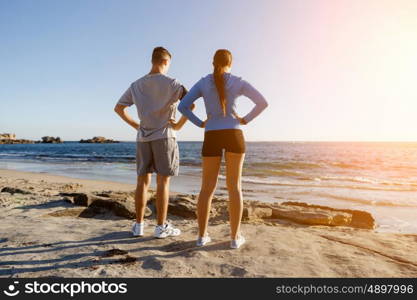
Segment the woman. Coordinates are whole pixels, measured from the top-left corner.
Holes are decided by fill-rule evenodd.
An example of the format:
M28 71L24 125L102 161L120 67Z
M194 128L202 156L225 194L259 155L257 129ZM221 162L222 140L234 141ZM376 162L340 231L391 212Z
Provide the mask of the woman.
M207 233L207 227L212 197L216 188L223 150L225 150L226 170L226 182L229 195L229 214L231 230L231 248L238 248L245 243L245 239L240 233L240 225L243 209L243 204L241 188L241 175L245 152L245 142L240 125L246 125L262 112L268 105L263 96L247 82L231 74L232 56L231 52L224 49L216 50L213 61L214 71L197 82L181 101L179 107L180 112L196 125L205 129L204 141L202 151L202 166L203 170L202 185L198 200L197 211L199 234L196 245L201 247L212 240ZM256 105L247 115L240 119L236 112L236 99L242 95L250 98ZM203 122L191 111L191 106L199 97L203 97L207 114L207 120Z

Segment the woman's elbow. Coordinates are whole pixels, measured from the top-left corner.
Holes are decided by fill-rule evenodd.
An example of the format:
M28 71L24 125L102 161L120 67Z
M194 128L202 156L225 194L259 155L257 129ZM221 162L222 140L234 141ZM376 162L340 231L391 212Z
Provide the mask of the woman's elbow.
M187 109L186 105L185 105L181 102L178 106L178 109L183 115Z
M178 107L178 111L183 114L184 112L184 111L183 107L179 105Z

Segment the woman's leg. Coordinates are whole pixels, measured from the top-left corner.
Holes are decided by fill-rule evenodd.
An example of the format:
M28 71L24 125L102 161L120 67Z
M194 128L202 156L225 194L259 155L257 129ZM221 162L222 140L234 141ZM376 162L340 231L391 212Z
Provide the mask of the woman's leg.
M229 215L231 230L231 238L236 239L239 233L241 220L243 211L243 203L241 187L241 177L245 153L238 153L226 152L225 159L226 157L226 182L229 195Z
M199 230L199 237L202 237L206 235L208 221L212 198L217 184L218 175L220 167L221 160L221 156L216 156L212 157L210 156L204 157L203 155L202 160L202 169L203 169L201 190L198 198L197 209L197 215Z

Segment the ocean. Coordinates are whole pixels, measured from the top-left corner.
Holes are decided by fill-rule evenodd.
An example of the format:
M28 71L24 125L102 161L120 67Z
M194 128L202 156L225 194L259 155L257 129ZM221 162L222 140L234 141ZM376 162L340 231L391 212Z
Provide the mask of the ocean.
M366 210L372 213L378 221L380 231L408 232L417 233L417 142L248 142L243 174L244 198L272 202L298 201L335 207ZM0 145L0 168L26 171L50 173L78 178L106 180L131 183L135 183L135 142L124 142L113 144L81 144L77 142L66 142L62 144L32 144ZM179 142L181 167L179 177L172 180L171 190L186 193L198 193L200 185L201 167L201 142ZM224 183L224 173L222 169L217 195L227 196Z

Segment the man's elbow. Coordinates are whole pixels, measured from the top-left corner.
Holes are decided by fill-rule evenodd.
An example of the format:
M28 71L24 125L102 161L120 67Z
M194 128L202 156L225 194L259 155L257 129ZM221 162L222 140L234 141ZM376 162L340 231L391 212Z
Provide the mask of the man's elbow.
M114 108L114 112L115 112L120 115L120 113L124 110L124 106L120 105L121 104L116 104L116 106Z

